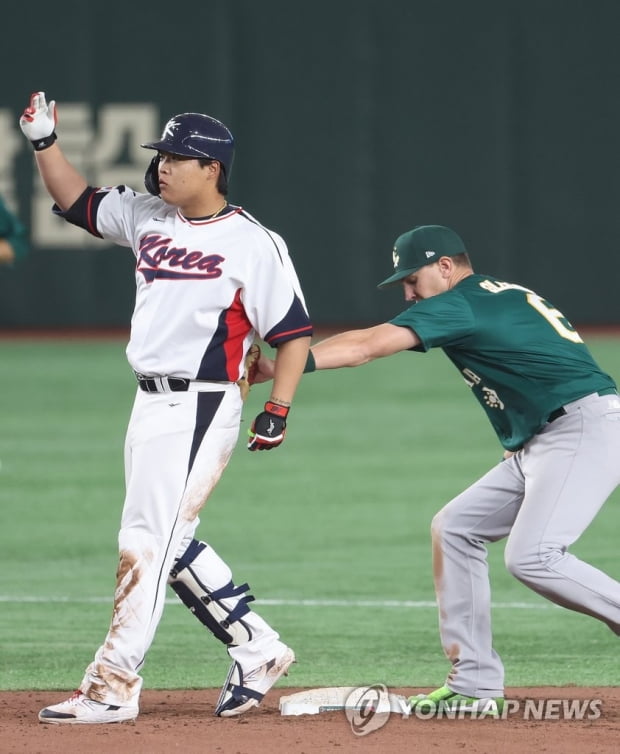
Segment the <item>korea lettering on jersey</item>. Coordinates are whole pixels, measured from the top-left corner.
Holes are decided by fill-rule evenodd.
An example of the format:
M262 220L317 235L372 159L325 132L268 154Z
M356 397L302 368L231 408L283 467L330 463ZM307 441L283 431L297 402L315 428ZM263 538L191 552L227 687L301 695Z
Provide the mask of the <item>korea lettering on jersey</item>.
M312 335L312 329L299 283L284 240L238 206L212 219L188 220L176 209L154 196L137 193L125 186L87 189L69 211L57 213L93 234L131 248L136 256L136 299L126 357L134 371L146 375L171 375L201 380L236 381L242 375L244 357L256 334L271 346L299 337Z

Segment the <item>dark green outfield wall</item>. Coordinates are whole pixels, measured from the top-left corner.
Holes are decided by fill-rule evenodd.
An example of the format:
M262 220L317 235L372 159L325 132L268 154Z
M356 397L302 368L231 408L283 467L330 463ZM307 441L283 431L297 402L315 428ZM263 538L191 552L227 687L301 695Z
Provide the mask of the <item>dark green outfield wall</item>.
M31 153L16 124L31 91L42 89L58 102L60 143L93 184L127 183L140 190L149 154L135 145L156 136L169 115L188 110L204 111L227 122L237 139L230 198L287 238L316 324L370 323L385 319L401 307L400 291L378 292L374 286L390 272L394 237L417 224L440 223L452 226L464 237L478 269L533 287L578 324L620 323L620 3L616 0L425 0L316 0L306 3L280 0L216 2L44 2L16 4L0 50L3 85L0 106L0 190L31 230L32 251L28 260L13 270L0 269L0 327L121 326L128 324L133 302L133 257L127 250L104 245L50 216L50 203L34 175Z

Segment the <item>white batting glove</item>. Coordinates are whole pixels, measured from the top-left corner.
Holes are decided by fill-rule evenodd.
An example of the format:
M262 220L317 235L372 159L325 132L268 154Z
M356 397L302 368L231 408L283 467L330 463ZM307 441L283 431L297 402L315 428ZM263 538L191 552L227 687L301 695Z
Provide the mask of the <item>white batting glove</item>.
M57 121L55 102L46 103L45 92L36 92L31 95L30 104L24 111L19 122L22 132L33 144L35 151L40 151L52 145L56 139L55 128Z

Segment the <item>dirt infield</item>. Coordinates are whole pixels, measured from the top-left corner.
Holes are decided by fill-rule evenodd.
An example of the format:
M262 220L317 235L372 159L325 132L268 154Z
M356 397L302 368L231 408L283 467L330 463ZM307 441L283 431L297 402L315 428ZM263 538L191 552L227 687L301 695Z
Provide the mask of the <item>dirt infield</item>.
M507 693L514 709L505 719L423 719L392 714L383 727L366 735L355 735L343 712L328 712L317 715L282 716L279 711L279 697L291 694L300 689L274 689L258 709L238 719L221 719L213 717L213 708L219 692L214 689L195 691L143 691L140 716L136 722L113 725L79 726L59 726L38 724L37 713L40 708L63 698L63 692L0 692L0 753L7 754L160 754L177 751L192 754L321 754L329 752L386 754L392 752L448 753L458 751L467 754L522 754L535 751L547 754L610 754L619 750L618 734L620 723L620 688L563 687L510 689ZM584 712L583 719L568 719L570 708ZM411 695L412 689L391 689L395 693Z

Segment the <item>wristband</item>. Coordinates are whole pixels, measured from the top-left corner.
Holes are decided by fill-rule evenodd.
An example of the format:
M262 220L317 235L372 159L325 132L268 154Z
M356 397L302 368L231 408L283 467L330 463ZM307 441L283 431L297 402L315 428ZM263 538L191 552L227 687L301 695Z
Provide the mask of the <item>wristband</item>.
M316 370L316 364L315 359L311 350L309 350L308 353L306 364L303 370L303 373L308 373L312 372Z
M52 145L57 139L57 136L55 132L52 132L49 136L39 139L32 141L33 146L35 151L41 151L46 149Z
M270 401L267 401L264 406L264 410L269 413L273 414L285 420L289 412L289 407L274 403Z

